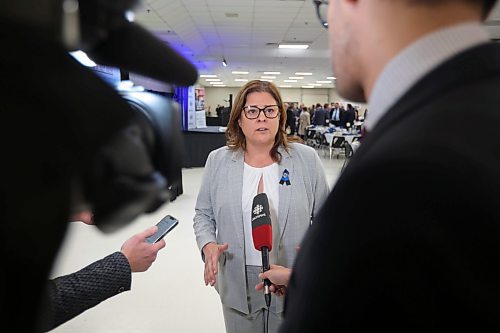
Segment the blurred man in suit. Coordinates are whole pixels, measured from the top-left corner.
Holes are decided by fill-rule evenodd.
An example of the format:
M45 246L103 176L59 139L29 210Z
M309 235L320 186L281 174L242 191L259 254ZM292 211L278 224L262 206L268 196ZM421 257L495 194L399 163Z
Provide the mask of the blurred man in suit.
M496 1L452 0L331 0L314 2L319 6L329 6L328 16L332 63L337 79L337 88L342 97L352 101L369 103L370 115L366 123L368 134L337 182L327 201L306 235L299 252L288 287L285 318L280 332L358 332L379 330L389 332L500 331L500 269L500 212L497 207L500 196L500 141L498 135L500 112L490 106L500 104L500 45L489 42L489 36L481 24ZM481 121L481 141L472 140L463 131L469 125L471 109Z
M312 121L313 125L322 126L324 126L326 122L326 113L324 109L322 107L320 103L316 103L316 108L313 115Z

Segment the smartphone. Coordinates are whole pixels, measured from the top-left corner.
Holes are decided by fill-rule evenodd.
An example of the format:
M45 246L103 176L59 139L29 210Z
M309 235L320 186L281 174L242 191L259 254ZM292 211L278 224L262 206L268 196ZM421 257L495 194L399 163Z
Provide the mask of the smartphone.
M178 220L170 215L166 215L163 219L159 221L156 225L158 229L156 233L146 238L146 242L151 243L155 243L159 241L168 233L177 226L178 222Z

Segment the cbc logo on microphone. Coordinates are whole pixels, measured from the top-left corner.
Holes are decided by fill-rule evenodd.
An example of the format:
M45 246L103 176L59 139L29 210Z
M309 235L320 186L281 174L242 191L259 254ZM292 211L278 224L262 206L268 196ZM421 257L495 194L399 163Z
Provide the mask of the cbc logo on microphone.
M253 210L253 214L256 215L260 214L263 210L263 206L260 204L259 204L255 206Z

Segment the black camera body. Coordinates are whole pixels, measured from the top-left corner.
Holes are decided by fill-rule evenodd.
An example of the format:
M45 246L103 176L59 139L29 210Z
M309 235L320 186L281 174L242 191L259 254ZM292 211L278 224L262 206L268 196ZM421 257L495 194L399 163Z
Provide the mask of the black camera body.
M180 173L182 143L178 108L175 103L167 98L149 93L118 92L89 69L79 64L68 52L81 48L96 62L176 85L189 86L197 81L197 69L173 49L138 25L126 20L124 11L132 8L137 0L17 0L0 2L0 37L3 47L0 56L0 136L2 159L0 168L3 221L1 230L5 272L0 279L0 306L8 320L4 325L25 332L39 331L41 326L37 322L43 309L44 292L50 272L64 238L71 214L84 206L93 210L96 224L103 231L109 232L128 224L140 215L154 210L182 192ZM24 317L22 321L13 320L20 314Z

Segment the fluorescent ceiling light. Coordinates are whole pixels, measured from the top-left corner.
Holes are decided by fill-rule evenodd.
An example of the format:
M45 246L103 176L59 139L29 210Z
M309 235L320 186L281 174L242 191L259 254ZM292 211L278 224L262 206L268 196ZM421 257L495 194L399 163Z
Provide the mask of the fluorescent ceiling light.
M276 76L261 76L261 79L276 79Z
M95 67L98 65L88 57L86 53L80 50L77 51L71 52L69 53L81 64L87 67Z
M217 81L220 81L220 79L218 78L214 79L204 79L208 82L215 81L213 82Z
M285 82L294 83L292 82L297 82L297 80L282 80Z
M265 75L278 75L282 73L279 72L264 72Z
M302 86L302 88L309 88L307 89L316 88L313 86Z
M226 87L226 85L214 85L211 87Z
M209 84L215 85L219 84L223 84L223 82L222 82L216 81L218 82L209 82Z
M199 76L202 78L215 78L218 76L216 75L207 74L203 74Z
M313 74L309 72L308 72L296 72L295 75L302 76L309 76Z
M238 74L245 75L250 73L247 71L232 71L232 74Z
M290 88L293 86L289 85L280 85L280 88Z
M335 77L331 76L326 78L329 80L334 80L337 78Z
M236 79L233 81L240 82L246 82L249 80L247 79Z
M306 44L279 44L279 46L278 47L282 49L306 49L310 46Z
M320 80L321 81L316 81L317 83L321 83L328 84L332 83L332 81L328 81Z
M304 77L302 76L296 76L294 77L289 77L289 79L295 80L304 79Z

